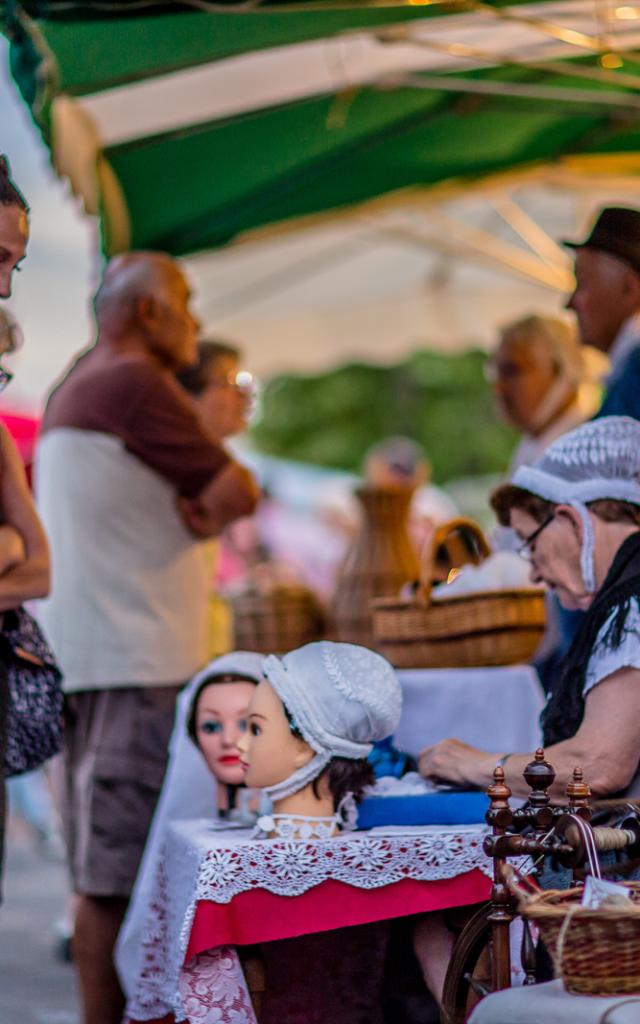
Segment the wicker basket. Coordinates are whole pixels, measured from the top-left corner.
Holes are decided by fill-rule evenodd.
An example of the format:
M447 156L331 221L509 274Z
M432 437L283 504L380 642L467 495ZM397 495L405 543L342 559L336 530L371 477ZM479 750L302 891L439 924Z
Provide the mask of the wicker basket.
M520 590L466 594L427 603L419 600L379 599L372 601L375 647L398 668L429 667L476 667L515 664L529 661L539 644L543 634L546 620L544 595L539 589Z
M320 638L324 635L325 619L324 612L316 595L306 587L293 583L275 583L267 588L251 585L230 598L233 616L234 649L281 654Z
M577 994L600 995L620 995L628 993L640 993L640 882L623 883L631 892L632 899L628 904L592 909L580 906L583 889L548 890L532 895L512 886L519 900L521 913L538 927L541 936L553 959L557 975L561 977L567 991Z

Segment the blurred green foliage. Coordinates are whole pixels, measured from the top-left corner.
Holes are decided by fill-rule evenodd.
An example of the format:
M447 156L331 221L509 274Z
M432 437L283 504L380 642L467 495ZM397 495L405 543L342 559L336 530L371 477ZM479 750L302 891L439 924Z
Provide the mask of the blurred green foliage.
M441 483L463 476L505 472L517 435L498 420L494 410L491 393L483 373L485 353L473 349L463 354L447 355L431 351L416 351L407 361L392 367L353 363L319 376L278 376L267 383L262 394L260 418L251 430L254 444L267 454L359 472L365 452L372 444L390 435L407 435L423 445L432 461L434 481Z

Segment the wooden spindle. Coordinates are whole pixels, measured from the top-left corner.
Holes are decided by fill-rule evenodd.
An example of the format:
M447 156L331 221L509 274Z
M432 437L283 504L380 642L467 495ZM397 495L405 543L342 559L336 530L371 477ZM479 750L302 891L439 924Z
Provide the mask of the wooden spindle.
M509 926L515 915L514 900L506 883L505 874L506 861L503 857L494 856L494 880L491 893L491 909L488 918L491 924L493 952L492 963L492 980L493 992L509 987L511 973L509 939ZM487 822L492 828L494 838L503 837L513 821L513 814L509 802L511 791L504 779L504 769L499 764L494 771L494 781L487 791L490 801L490 805L486 815Z
M533 760L526 765L523 773L523 777L530 789L530 795L525 805L520 812L516 811L516 819L532 826L538 838L544 835L550 828L554 817L550 802L549 790L555 780L556 774L552 765L545 760L545 752L543 748L537 748Z
M566 794L568 801L568 809L569 813L578 815L589 822L592 814L590 806L591 791L589 785L584 781L582 768L576 767L573 772L572 779L568 784L566 790Z

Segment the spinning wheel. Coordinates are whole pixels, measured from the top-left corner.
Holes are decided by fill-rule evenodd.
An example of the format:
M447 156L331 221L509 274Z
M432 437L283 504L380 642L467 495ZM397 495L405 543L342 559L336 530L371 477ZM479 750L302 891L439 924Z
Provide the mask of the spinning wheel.
M522 808L512 810L509 801L511 791L504 781L504 771L500 765L494 771L494 782L487 792L490 799L487 821L493 833L485 838L484 850L494 860L494 881L490 902L471 917L457 940L444 984L442 1014L443 1024L462 1024L479 998L510 985L511 971L509 928L517 913L516 902L506 882L507 857L530 856L536 868L545 857L552 857L555 862L572 870L574 885L584 880L589 845L599 852L625 850L631 857L640 855L640 815L631 807L628 816L616 827L591 826L590 789L583 779L581 769L576 768L566 791L567 804L553 806L547 793L555 778L555 771L545 759L543 750L539 749L522 774L532 793ZM535 948L527 921L522 919L523 929L520 956L526 984L533 984L537 981Z

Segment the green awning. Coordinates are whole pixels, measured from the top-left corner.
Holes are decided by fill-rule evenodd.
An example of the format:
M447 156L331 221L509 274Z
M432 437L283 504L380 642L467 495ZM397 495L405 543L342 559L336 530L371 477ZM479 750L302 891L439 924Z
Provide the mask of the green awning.
M376 4L305 0L291 4L211 5L210 12L172 6L107 18L101 5L38 4L27 12L5 4L5 31L11 40L12 72L53 153L54 163L83 197L88 211L101 214L105 252L127 247L160 248L179 255L221 245L240 234L310 216L325 215L407 189L423 189L579 155L640 167L640 8L607 5L611 23L595 22L592 0L555 0L507 5L470 0Z

